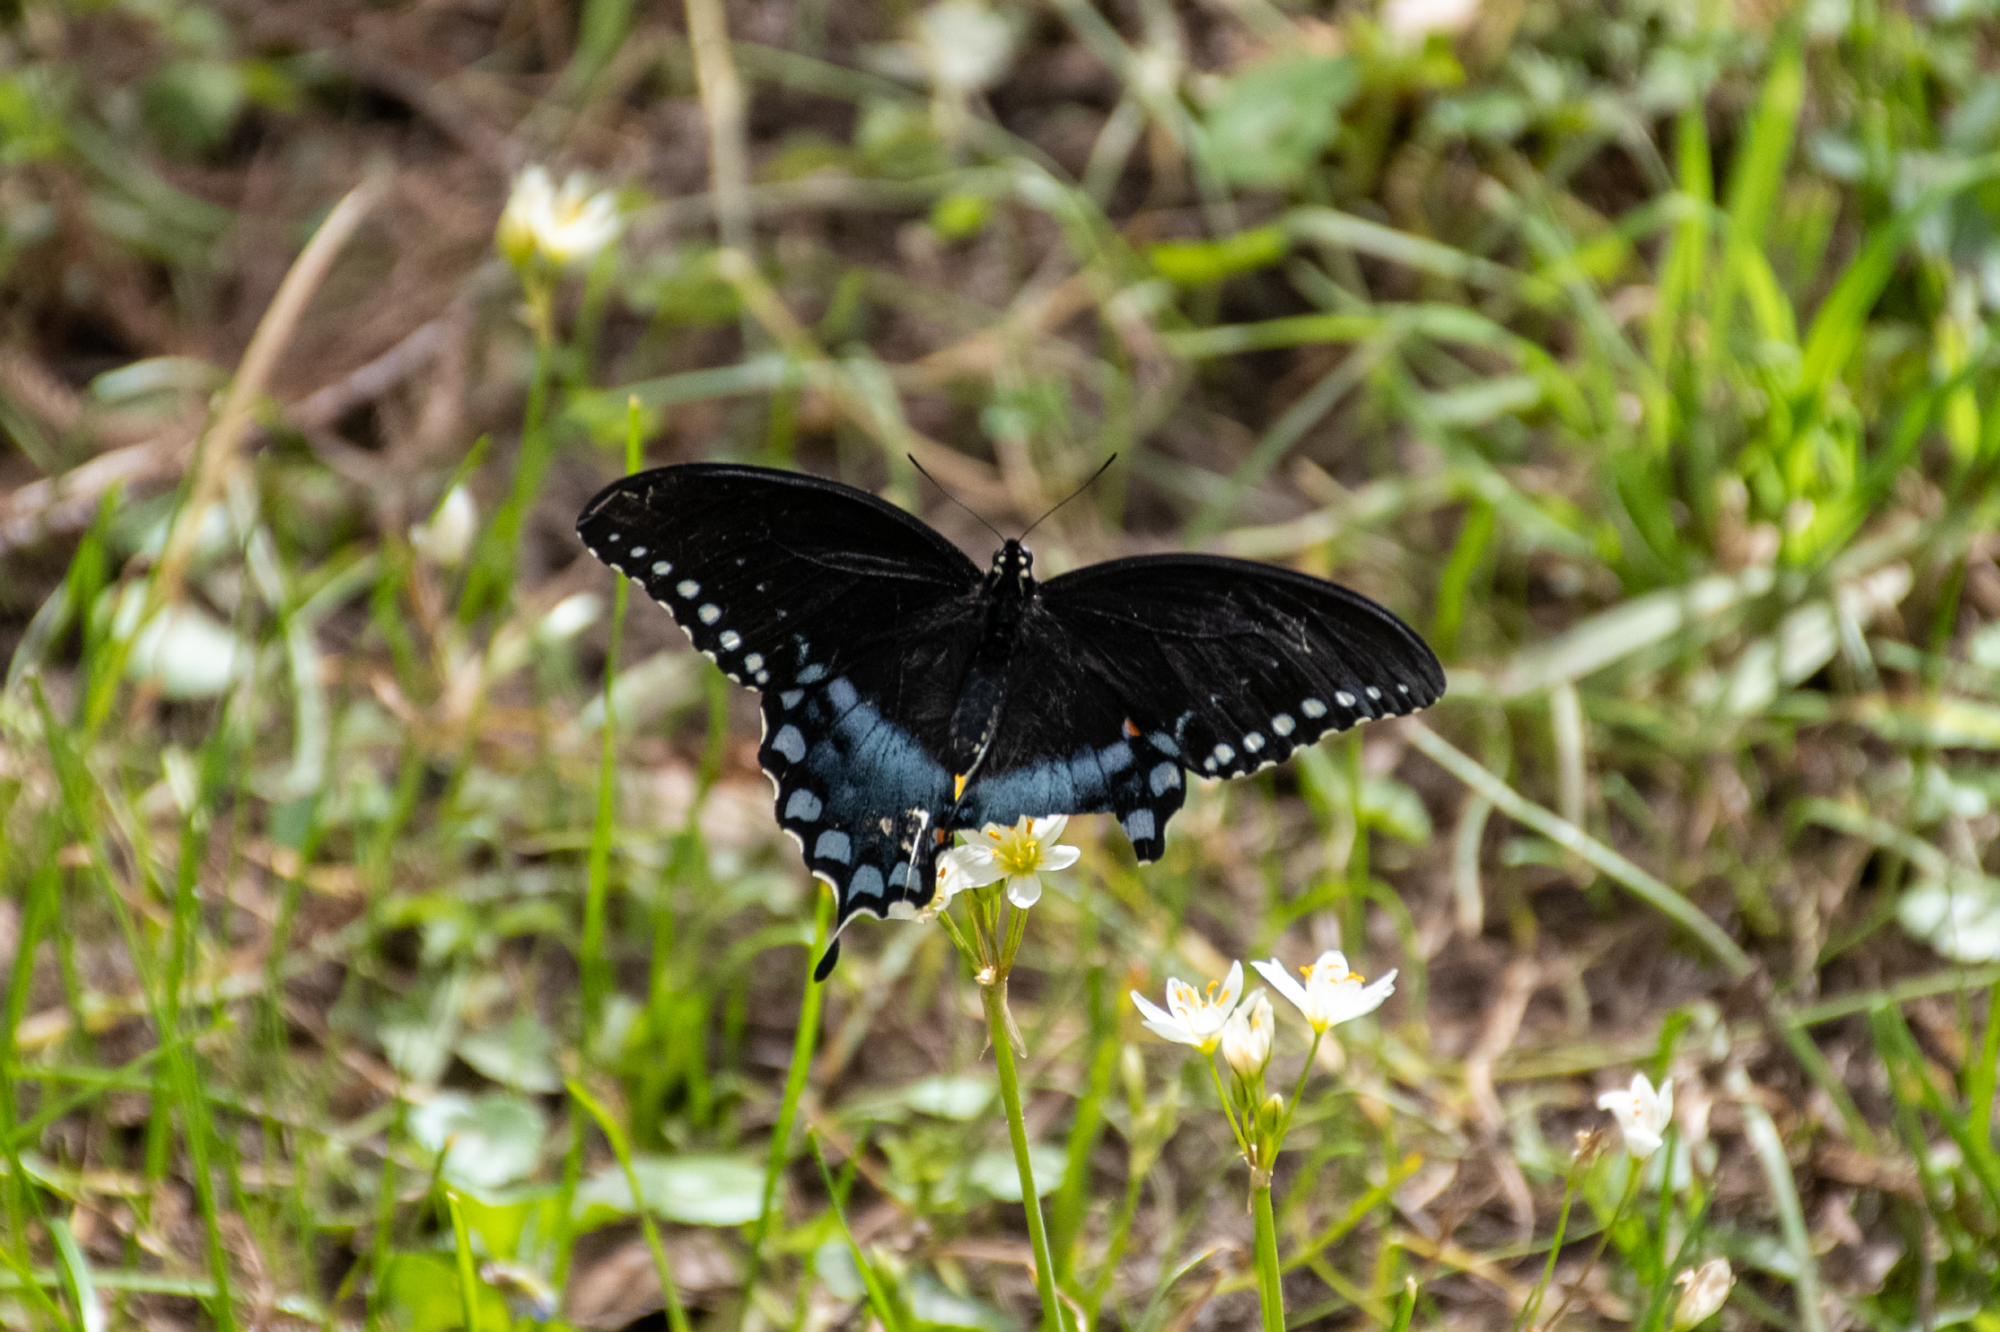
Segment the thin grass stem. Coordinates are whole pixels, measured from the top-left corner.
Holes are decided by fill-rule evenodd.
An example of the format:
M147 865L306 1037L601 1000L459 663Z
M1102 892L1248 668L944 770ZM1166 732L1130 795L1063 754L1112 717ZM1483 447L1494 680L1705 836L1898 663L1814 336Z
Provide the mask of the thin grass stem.
M789 1154L790 1136L810 1072L816 1046L825 986L812 978L813 962L825 951L834 898L830 891L817 892L813 942L806 961L804 992L781 1105L772 1136L759 1215L752 1230L742 1292L743 1324L748 1325L755 1284L779 1186Z

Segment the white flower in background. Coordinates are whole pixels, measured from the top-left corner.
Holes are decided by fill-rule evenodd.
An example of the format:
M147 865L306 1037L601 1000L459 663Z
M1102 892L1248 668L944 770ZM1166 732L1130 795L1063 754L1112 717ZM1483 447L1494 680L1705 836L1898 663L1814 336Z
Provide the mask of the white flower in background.
M612 191L591 193L586 178L573 172L558 189L545 169L538 165L529 167L517 177L496 231L496 245L502 255L519 268L539 256L558 269L587 262L618 237L621 225Z
M1259 1077L1269 1063L1272 1050L1274 1025L1273 1010L1267 994L1260 990L1231 1013L1220 1032L1220 1047L1225 1060L1239 1077L1248 1080Z
M1957 962L1980 963L2000 960L2000 883L1975 873L1961 873L1948 882L1930 878L1907 890L1899 906L1899 919L1905 931L1928 942L1938 953Z
M412 527L409 534L411 544L419 556L440 567L455 568L467 559L478 525L478 513L475 501L465 485L456 485L446 495L429 521Z
M559 643L572 638L596 622L602 614L602 600L593 593L579 592L561 600L545 614L536 628L536 636L545 643Z
M1012 58L1014 35L1008 20L977 0L942 0L919 13L913 24L914 45L917 57L939 91L962 93L976 92L995 85L1004 77Z
M1684 1288L1674 1310L1671 1326L1674 1332L1684 1332L1709 1318L1721 1309L1734 1285L1735 1278L1727 1260L1716 1256L1697 1268L1685 1270L1676 1277L1675 1283Z
M1301 968L1304 984L1292 978L1278 959L1252 963L1261 975L1302 1013L1316 1034L1376 1010L1392 992L1398 971L1392 970L1372 984L1365 983L1365 978L1350 970L1341 951L1328 950L1308 967Z
M1169 1041L1193 1046L1206 1053L1214 1052L1223 1026L1236 1004L1242 990L1243 976L1241 962L1233 963L1226 979L1219 987L1212 981L1205 994L1177 978L1170 978L1166 984L1167 1007L1163 1010L1135 991L1130 995L1144 1017L1143 1026Z
M1032 907L1041 897L1040 873L1067 870L1081 855L1077 848L1056 844L1067 824L1067 815L1042 818L1023 816L1015 826L988 824L963 845L940 856L940 895L946 894L945 878L953 880L950 894L972 887L983 887L1005 879L1008 900L1018 908Z
M1466 30L1478 18L1479 0L1385 0L1380 11L1380 20L1385 31L1399 43L1419 45L1432 33L1454 34Z
M1599 1108L1610 1111L1618 1122L1626 1149L1635 1159L1646 1160L1661 1146L1664 1134L1672 1119L1672 1079L1664 1080L1656 1092L1643 1073L1635 1073L1628 1090L1602 1093L1597 1102Z

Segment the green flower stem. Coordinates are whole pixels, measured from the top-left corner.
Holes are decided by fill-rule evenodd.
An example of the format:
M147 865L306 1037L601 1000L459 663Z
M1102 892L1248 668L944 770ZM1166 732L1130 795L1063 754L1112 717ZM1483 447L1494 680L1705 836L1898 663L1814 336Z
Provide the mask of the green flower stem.
M458 622L468 626L487 608L503 614L511 597L519 540L526 516L540 490L554 453L555 432L547 427L545 418L555 347L550 306L552 295L544 276L539 287L530 279L526 296L535 333L535 353L513 483L478 550L458 608Z
M1221 1104L1240 1150L1254 1170L1256 1164L1249 1134L1252 1124L1239 1122L1232 1101L1220 1077L1214 1058L1211 1053L1206 1061Z
M789 1138L808 1077L816 1043L825 986L812 979L812 967L825 948L833 904L831 891L817 893L813 946L806 959L806 977L795 1041L778 1118L774 1126L759 1217L752 1231L742 1298L744 1326L749 1323L752 1297L779 1183L788 1157Z
M1255 1254L1262 1319L1263 1332L1285 1332L1286 1327L1274 1215L1272 1205L1269 1171L1253 1171L1253 1179L1263 1181L1254 1185L1251 1200L1255 1232Z
M1629 1158L1630 1169L1625 1187L1612 1216L1600 1233L1597 1244L1583 1270L1565 1289L1564 1297L1544 1326L1552 1329L1558 1324L1577 1293L1583 1286L1599 1261L1631 1202L1636 1195L1640 1181L1645 1172L1646 1160L1637 1158ZM1664 1186L1671 1188L1670 1179ZM1552 1250L1551 1265L1555 1258Z
M1302 1067L1293 1092L1277 1131L1273 1148L1274 1153L1281 1145L1288 1132L1290 1123L1302 1098L1304 1090L1325 1033L1323 1029L1316 1029L1305 1061Z
M1566 1177L1565 1189L1547 1259L1540 1278L1528 1297L1513 1324L1514 1329L1531 1325L1552 1277L1566 1234L1569 1219L1575 1198L1578 1170L1573 1168Z
M610 854L616 816L616 744L615 691L628 603L629 584L622 577L616 583L604 677L604 709L596 803L587 867L586 903L580 949L583 1002L583 1038L586 1051L593 1048L612 981L611 970L603 956L608 902ZM638 398L629 398L625 469L628 476L640 469L642 421Z
M1054 1265L1035 1184L1006 1009L1006 979L1000 978L981 987L1013 1151L1015 1155L1036 1270L1036 1281L1043 1308L1043 1327L1051 1332L1068 1332L1068 1322L1065 1318L1054 1285Z

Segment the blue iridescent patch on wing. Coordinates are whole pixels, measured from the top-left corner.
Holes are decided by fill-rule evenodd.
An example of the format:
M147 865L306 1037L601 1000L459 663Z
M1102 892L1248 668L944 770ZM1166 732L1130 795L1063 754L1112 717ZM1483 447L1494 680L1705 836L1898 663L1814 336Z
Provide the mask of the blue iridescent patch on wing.
M963 827L979 828L989 823L1012 825L1022 817L1110 812L1117 816L1141 861L1156 860L1163 850L1165 825L1181 805L1185 794L1179 764L1162 752L1154 737L1132 737L976 779L967 791L958 822Z
M758 757L776 787L775 807L781 826L799 843L811 871L834 888L839 900L836 929L862 910L885 919L912 899L909 864L915 835L949 805L951 780L946 770L910 732L888 718L845 676L807 678L803 671L798 678L809 687L765 696L765 738Z

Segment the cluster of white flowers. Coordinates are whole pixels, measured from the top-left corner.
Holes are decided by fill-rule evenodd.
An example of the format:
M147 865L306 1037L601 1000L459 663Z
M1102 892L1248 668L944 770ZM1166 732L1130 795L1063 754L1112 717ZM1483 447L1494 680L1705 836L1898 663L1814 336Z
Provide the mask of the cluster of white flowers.
M616 239L622 226L613 192L591 192L586 178L574 172L557 188L544 166L529 166L516 179L496 231L496 245L501 254L520 269L539 259L558 269L586 263Z
M1144 1025L1158 1036L1211 1053L1220 1045L1233 1070L1247 1078L1267 1065L1271 1049L1272 1007L1262 990L1242 1004L1243 968L1238 961L1219 986L1212 982L1205 994L1175 977L1167 981L1165 1010L1134 990L1131 996L1144 1017ZM1330 950L1301 970L1305 983L1294 980L1277 958L1252 963L1258 972L1301 1013L1315 1035L1376 1010L1393 991L1397 972L1393 970L1371 985L1349 968L1342 952Z

